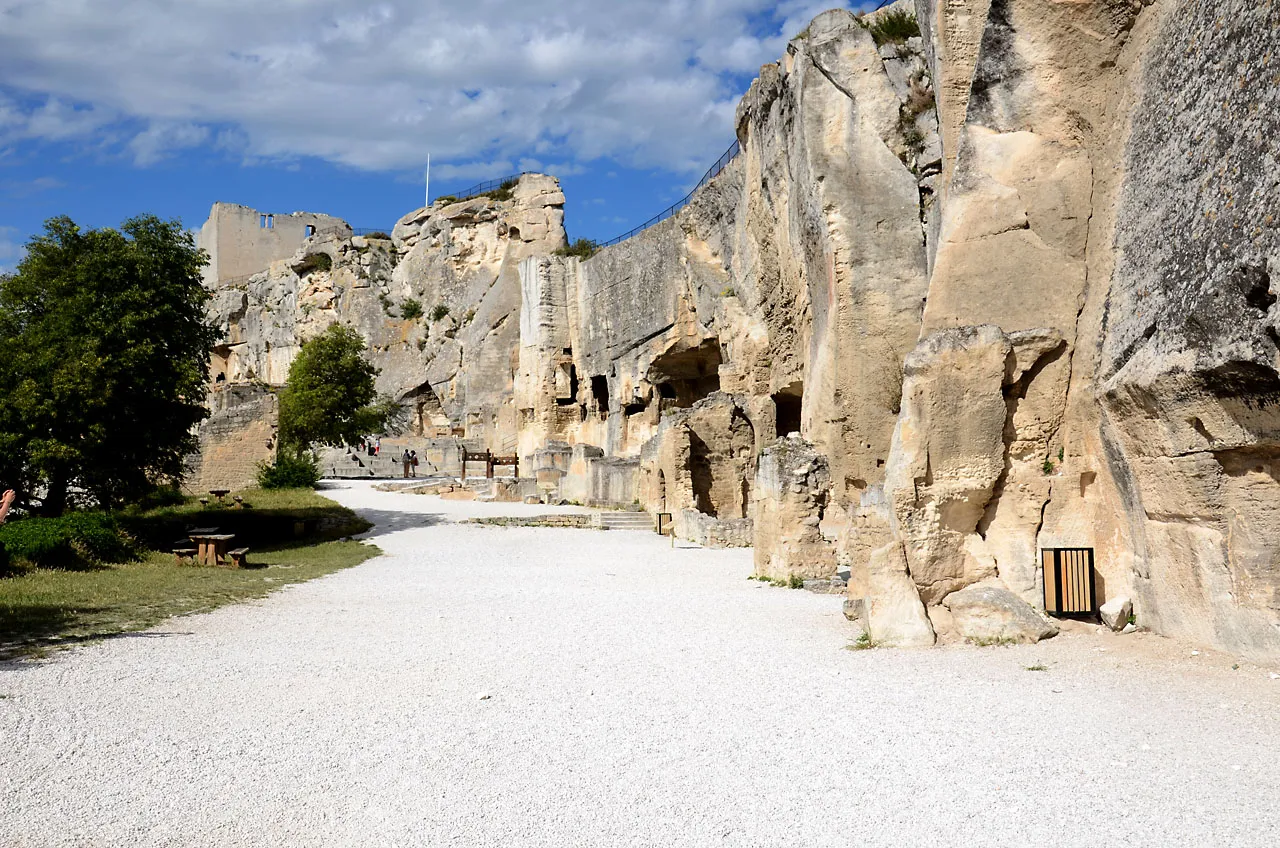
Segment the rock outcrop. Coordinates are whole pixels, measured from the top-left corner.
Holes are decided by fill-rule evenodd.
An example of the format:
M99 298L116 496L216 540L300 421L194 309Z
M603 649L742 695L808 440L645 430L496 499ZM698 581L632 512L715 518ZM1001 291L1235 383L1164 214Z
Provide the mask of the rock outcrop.
M410 213L385 240L325 235L251 280L216 291L215 310L227 333L214 361L226 382L281 381L299 343L337 319L358 327L372 346L383 389L414 407L415 429L515 452L545 498L640 506L671 517L676 533L711 545L754 544L760 575L820 579L848 570L848 610L878 643L922 647L953 631L979 642L1046 638L1043 570L1053 548L1089 549L1096 576L1079 594L1094 605L1125 596L1144 626L1258 658L1280 658L1280 309L1273 279L1280 268L1279 6L1242 0L1110 0L1049 4L1028 0L906 0L871 16L824 12L754 81L735 114L739 154L672 218L586 259L552 254L564 242L562 196L551 178L525 176L508 200L480 199ZM921 34L883 28L884 15L914 10Z
M225 337L215 351L215 386L257 381L270 385L281 385L301 344L337 321L352 326L366 339L373 363L379 368L378 390L403 403L412 416L411 431L421 435L448 435L464 426L468 436L495 450L512 450L518 424L514 413L515 352L520 346L521 287L518 265L529 256L546 255L565 244L562 194L555 178L525 175L498 199L487 196L417 210L403 217L389 235L353 236L343 232L319 234L308 239L291 259L271 263L270 268L245 280L214 286L212 312Z

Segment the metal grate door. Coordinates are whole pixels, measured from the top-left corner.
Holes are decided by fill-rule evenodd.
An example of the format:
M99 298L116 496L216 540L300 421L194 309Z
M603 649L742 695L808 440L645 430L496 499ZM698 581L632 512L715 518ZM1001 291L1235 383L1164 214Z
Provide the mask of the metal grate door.
M1058 548L1042 550L1045 609L1047 613L1063 616L1086 615L1090 616L1096 614L1094 553L1092 548Z

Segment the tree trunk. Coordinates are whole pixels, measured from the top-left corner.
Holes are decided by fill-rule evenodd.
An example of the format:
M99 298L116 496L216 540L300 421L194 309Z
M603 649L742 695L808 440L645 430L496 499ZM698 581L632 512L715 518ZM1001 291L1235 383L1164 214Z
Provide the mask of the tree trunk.
M59 517L66 511L68 492L68 478L66 474L58 472L50 475L47 492L41 504L41 514L47 517Z

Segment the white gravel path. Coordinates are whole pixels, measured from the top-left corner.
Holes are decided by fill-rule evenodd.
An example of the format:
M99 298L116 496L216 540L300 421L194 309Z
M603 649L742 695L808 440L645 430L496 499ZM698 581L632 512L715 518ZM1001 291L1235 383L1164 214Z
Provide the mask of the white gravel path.
M259 601L171 621L149 634L82 647L43 663L0 668L0 846L502 846L1279 845L1280 841L1280 683L1254 667L1230 670L1231 659L1190 653L1161 639L1070 633L1036 647L850 651L839 599L749 582L750 552L675 549L653 534L475 526L448 521L461 515L547 513L547 508L456 503L350 485L332 494L380 522L373 536L388 555Z

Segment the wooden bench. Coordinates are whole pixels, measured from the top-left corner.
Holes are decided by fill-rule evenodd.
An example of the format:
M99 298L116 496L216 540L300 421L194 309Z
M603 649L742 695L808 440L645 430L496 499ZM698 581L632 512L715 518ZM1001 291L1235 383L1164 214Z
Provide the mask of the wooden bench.
M242 569L247 567L247 554L250 548L245 547L234 549L227 552L228 557L230 557L232 568Z
M174 547L171 552L175 555L176 563L179 565L189 564L194 562L198 552L197 548L185 547Z

